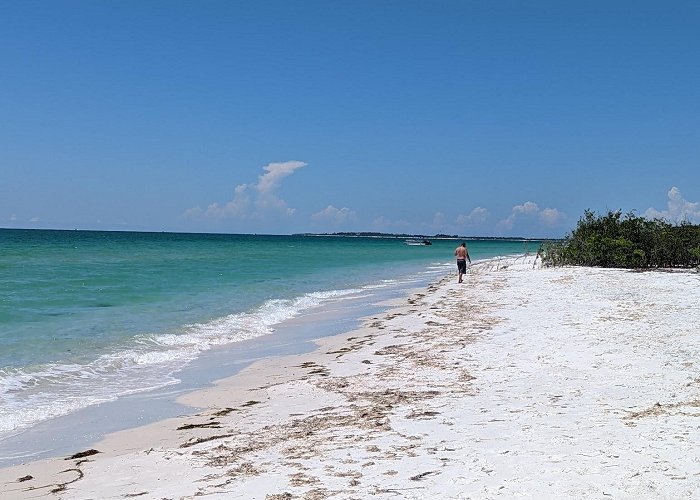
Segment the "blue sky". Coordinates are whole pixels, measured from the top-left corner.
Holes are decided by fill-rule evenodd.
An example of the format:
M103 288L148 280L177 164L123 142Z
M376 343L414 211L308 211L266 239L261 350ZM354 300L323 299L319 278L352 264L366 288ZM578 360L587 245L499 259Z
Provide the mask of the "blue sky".
M700 2L593 1L248 1L0 1L0 227L24 227L251 233L331 232L353 230L497 236L558 237L571 230L585 209L615 209L700 223Z

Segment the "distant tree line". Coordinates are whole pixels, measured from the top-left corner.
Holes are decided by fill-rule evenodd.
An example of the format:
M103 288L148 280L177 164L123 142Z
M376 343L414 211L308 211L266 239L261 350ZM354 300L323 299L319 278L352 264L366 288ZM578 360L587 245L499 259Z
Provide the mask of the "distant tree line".
M604 215L599 215L587 209L578 222L576 229L562 240L545 244L540 251L544 264L550 266L571 265L622 268L688 268L700 266L700 226L685 222L678 224L672 224L662 219L651 220L628 213L623 216L621 211L609 211Z
M397 233L369 232L363 231L361 232L344 232L322 233L295 233L291 236L329 236L352 237L370 237L393 238L424 238L464 240L484 240L488 241L495 240L514 241L512 240L525 241L534 241L541 242L549 239L546 238L528 238L520 236L462 236L455 234L438 233L434 235L415 234L407 233Z
M334 236L348 236L371 237L387 237L404 238L408 237L425 238L429 237L438 238L451 238L456 239L460 237L458 235L436 234L433 236L425 235L421 235L402 233L397 234L397 233L369 232L334 232L336 233L329 233Z

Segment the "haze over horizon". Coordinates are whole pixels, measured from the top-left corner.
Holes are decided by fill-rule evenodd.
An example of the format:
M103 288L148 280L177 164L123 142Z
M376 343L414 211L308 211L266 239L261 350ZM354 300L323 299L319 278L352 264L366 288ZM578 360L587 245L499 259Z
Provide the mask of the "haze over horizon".
M540 237L560 237L572 230L585 209L634 211L641 215L700 223L700 36L700 5L695 2L515 2L297 2L91 2L79 0L50 2L4 2L0 26L6 41L0 47L4 75L0 80L0 227L276 234L373 231L391 233Z

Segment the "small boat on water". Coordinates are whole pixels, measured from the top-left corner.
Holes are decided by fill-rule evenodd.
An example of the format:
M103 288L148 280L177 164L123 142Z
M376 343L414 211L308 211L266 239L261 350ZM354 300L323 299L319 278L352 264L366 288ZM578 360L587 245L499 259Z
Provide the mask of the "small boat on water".
M405 239L405 244L411 246L423 246L432 245L431 241L430 241L426 239L407 239L406 241Z

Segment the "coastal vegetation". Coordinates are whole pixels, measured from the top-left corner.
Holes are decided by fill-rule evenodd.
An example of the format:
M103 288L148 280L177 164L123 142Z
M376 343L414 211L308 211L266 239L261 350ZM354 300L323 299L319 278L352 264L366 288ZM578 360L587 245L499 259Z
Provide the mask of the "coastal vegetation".
M391 233L375 232L361 231L359 232L345 232L323 233L302 233L301 236L331 236L354 237L364 237L387 238L426 238L457 239L461 236L454 234L455 235L441 234L430 235L401 233Z
M393 238L395 239L418 238L442 239L449 240L463 240L472 241L476 240L485 241L535 241L539 242L547 240L544 238L528 238L520 236L468 236L453 234L438 233L433 235L406 233L397 233L369 232L364 231L360 232L344 232L322 233L296 233L291 236L302 236L315 237L326 236L349 237Z
M542 248L541 253L544 264L548 266L571 265L637 269L654 268L688 268L700 266L700 225L694 225L686 221L678 224L672 224L662 219L649 219L638 216L631 212L623 215L621 211L610 211L602 216L588 209L579 220L576 229L560 241L546 243Z

